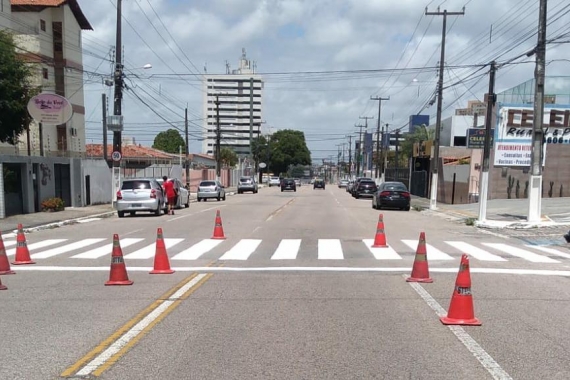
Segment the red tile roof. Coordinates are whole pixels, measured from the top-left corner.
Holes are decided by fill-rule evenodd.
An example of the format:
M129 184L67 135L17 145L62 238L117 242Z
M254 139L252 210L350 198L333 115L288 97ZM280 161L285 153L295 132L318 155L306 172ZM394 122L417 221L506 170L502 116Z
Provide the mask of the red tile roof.
M78 23L83 30L93 30L93 29L80 7L77 0L10 0L13 7L14 12L30 10L23 7L29 6L40 7L58 7L67 4L72 11Z
M165 152L153 148L136 145L126 145L122 147L122 155L124 159L129 159L133 160L138 159L155 159L172 160L173 156ZM103 144L86 144L86 157L103 157ZM107 145L107 151L108 159L110 159L113 149L112 145Z

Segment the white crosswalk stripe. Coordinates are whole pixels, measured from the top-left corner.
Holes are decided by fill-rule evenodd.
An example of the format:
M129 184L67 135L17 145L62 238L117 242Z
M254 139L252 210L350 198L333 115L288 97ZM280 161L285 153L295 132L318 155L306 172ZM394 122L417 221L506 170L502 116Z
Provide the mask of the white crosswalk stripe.
M92 245L104 240L106 240L102 238L94 238L90 239L84 239L64 246L33 254L31 256L32 259L42 259L52 257L64 253L79 249L87 246Z
M472 257L482 261L507 261L507 260L497 255L492 254L488 252L470 244L464 242L458 241L445 241L445 243Z
M522 258L531 262L540 263L559 263L559 261L552 259L548 257L536 254L536 253L521 249L521 248L510 246L506 244L500 243L483 243L483 245L493 248L506 253L517 257Z
M252 253L257 249L262 240L254 239L242 239L233 247L222 256L219 260L247 260Z
M124 259L146 259L154 257L156 250L156 242L149 245L130 254L124 255ZM164 238L164 241L166 249L169 249L183 241L185 239L179 238Z
M327 260L331 259L336 260L342 260L344 257L341 243L339 239L318 239L318 260Z
M428 261L443 260L454 260L454 258L446 253L441 251L429 244L426 244L426 248L427 256ZM401 241L415 251L418 245L418 241L414 240L403 240Z
M377 260L392 260L403 259L393 248L389 246L385 248L376 248L372 247L374 243L374 239L363 239L362 241Z
M529 245L525 245L528 247L533 248L552 255L556 255L560 257L564 257L565 258L570 259L570 254L558 251L558 250L552 248L541 246Z
M271 256L271 260L291 260L296 259L299 251L302 240L300 239L282 239L275 253Z
M72 256L72 258L89 259L96 259L102 257L106 255L111 256L112 252L113 244L111 243L97 248ZM120 245L121 249L125 248L132 245L144 240L143 238L124 238L120 240Z
M187 249L172 257L172 260L196 260L204 254L208 252L219 245L224 240L209 239L205 239Z
M67 239L49 239L47 240L41 241L36 243L28 244L27 247L31 254L34 250L43 248L67 241ZM7 256L15 255L16 249L17 248L15 248L7 250Z

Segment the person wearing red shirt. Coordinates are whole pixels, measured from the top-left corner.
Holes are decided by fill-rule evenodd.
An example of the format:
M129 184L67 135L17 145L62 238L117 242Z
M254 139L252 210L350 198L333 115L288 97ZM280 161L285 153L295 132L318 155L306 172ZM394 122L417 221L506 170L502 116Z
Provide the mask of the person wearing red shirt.
M174 209L176 202L177 195L176 190L174 187L174 183L170 180L169 181L167 176L163 176L163 187L164 193L167 199L168 205L168 214L170 215L174 215Z

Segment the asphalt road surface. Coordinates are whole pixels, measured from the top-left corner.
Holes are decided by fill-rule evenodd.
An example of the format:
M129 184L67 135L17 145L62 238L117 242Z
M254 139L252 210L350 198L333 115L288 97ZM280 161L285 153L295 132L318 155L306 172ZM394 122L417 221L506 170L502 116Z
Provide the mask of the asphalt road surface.
M231 196L225 201L197 202L173 215L94 219L77 224L25 235L34 265L11 266L18 274L0 276L8 290L0 291L0 379L48 379L73 378L130 379L550 379L570 379L568 331L570 252L563 247L538 246L412 211L372 210L370 200L356 199L334 185L320 191L304 185L295 192L281 192L275 187L261 189L259 193ZM438 319L448 311L462 253L469 254L475 315L483 326L448 327ZM109 277L113 234L118 234L131 286L104 286ZM428 263L433 284L407 283L421 232L426 234ZM173 274L151 275L158 228L162 228ZM371 248L380 213L383 217L388 248ZM225 239L213 240L215 214L220 211ZM16 239L5 239L8 258L14 260Z

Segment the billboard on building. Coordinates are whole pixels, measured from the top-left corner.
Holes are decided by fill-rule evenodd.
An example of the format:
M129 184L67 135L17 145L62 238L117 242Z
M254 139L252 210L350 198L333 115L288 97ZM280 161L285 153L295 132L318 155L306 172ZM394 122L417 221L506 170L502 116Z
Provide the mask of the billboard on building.
M467 131L467 148L476 149L483 149L485 140L485 128L468 128ZM493 145L494 129L491 129L490 138L491 141L490 146L492 147Z
M409 127L408 132L410 133L414 133L417 128L421 127L422 124L425 124L426 127L430 125L429 122L430 118L429 115L410 115L409 120Z
M497 115L497 126L495 130L494 143L495 156L494 161L494 166L530 166L533 119L534 111L532 107L510 106L500 106ZM557 106L555 107L545 107L544 112L543 124L544 132L544 151L542 166L545 162L547 144L570 144L570 109L567 107Z

